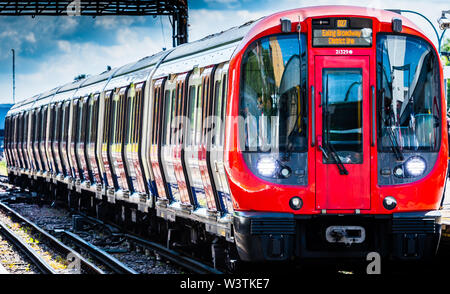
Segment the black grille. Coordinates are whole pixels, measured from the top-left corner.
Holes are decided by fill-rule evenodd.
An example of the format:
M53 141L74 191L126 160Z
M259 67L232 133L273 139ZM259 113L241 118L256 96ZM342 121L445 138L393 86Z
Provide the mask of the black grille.
M420 219L406 218L404 219L394 219L392 225L392 232L395 233L435 233L435 223L434 219Z
M295 220L277 219L255 219L251 221L251 234L265 234L282 235L280 234L287 235L291 235L295 234Z

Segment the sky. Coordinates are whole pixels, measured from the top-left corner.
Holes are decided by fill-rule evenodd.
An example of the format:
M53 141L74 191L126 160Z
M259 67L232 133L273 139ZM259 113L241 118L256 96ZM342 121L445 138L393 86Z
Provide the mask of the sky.
M108 66L115 67L123 65L172 47L171 28L167 17L140 16L136 17L126 17L112 16L104 17L68 16L54 17L36 16L34 19L28 16L13 17L0 15L0 103L12 103L12 57L11 48L16 50L16 102L72 81L79 74L94 75L105 71ZM392 8L413 10L422 13L432 21L440 33L437 22L442 10L450 10L450 2L446 0L401 0L397 1L375 0L251 0L188 0L189 8L189 41L195 41L207 35L219 32L255 19L288 9L319 5L353 5L387 9ZM437 39L431 26L423 19L412 14L404 14L421 27L431 40L437 45ZM450 29L446 36L450 39Z

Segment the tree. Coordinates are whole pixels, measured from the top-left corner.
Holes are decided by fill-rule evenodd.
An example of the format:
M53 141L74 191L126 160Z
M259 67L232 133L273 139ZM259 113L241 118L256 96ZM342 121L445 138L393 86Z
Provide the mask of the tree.
M450 52L450 39L446 39L443 46L442 51L443 52ZM450 103L450 79L448 79L447 82L447 104L449 107ZM446 56L442 56L442 61L444 65L449 66L450 66L450 57Z

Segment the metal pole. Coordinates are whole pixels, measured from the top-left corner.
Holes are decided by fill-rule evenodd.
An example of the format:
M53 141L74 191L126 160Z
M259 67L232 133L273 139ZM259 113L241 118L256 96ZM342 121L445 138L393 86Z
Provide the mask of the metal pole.
M15 104L15 50L13 49L11 49L12 53L13 61L13 104Z
M439 56L441 53L441 42L445 32L445 29L441 36L439 36L439 34L437 30L433 24L427 17L420 13L412 10L393 9L387 9L390 11L396 12L396 13L400 12L399 14L401 14L401 12L411 13L418 15L425 19L432 27L436 35L437 40L438 42L438 46L439 46L438 50Z

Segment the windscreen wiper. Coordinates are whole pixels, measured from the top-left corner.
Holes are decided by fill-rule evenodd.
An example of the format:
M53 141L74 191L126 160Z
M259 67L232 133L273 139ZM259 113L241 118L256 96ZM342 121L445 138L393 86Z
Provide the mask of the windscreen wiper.
M347 175L349 174L348 170L347 170L337 154L337 153L333 145L327 142L324 143L327 145L325 145L327 149L328 149L330 154L334 160L339 170L339 173L342 175Z
M389 132L389 136L391 143L391 147L398 161L403 161L404 159L404 157L398 144L397 140L393 131L391 127L388 127Z

